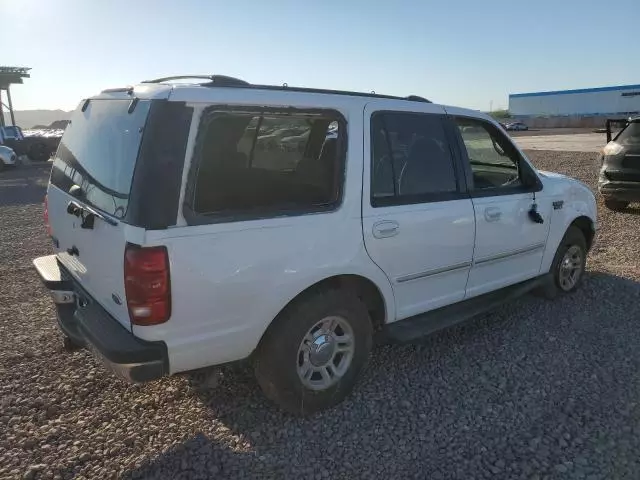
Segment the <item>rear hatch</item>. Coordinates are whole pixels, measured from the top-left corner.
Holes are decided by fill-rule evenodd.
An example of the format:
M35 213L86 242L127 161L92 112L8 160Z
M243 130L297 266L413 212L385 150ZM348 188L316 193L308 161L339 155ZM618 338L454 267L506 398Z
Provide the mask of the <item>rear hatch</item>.
M144 230L125 223L133 177L144 131L152 101L133 99L129 94L124 93L110 98L94 99L82 103L74 113L61 141L54 160L48 192L48 216L55 247L59 260L80 283L84 289L127 329L131 328L124 287L124 255L127 242L135 242L143 238Z

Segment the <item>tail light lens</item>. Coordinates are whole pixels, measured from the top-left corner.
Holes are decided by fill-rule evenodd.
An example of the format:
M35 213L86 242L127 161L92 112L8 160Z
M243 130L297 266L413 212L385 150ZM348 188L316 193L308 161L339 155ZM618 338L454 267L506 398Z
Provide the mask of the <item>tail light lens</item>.
M48 206L48 195L45 195L44 200L44 207L43 218L47 233L50 237L52 235L52 231L49 223Z
M168 255L166 247L144 247L128 244L125 251L124 268L125 288L128 310L132 324L141 325L155 325L163 323L169 319L171 312L171 301L170 278Z

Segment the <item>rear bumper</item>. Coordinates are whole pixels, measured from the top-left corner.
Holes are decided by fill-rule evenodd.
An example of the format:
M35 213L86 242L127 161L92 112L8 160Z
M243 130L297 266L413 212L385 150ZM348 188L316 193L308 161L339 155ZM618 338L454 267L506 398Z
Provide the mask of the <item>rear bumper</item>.
M111 370L119 376L133 383L145 382L157 379L169 373L169 365L166 343L157 341L151 342L140 340L127 330L81 287L57 260L55 254L34 259L33 263L44 285L51 293L58 312L58 322L61 329L65 334L77 343L85 346Z

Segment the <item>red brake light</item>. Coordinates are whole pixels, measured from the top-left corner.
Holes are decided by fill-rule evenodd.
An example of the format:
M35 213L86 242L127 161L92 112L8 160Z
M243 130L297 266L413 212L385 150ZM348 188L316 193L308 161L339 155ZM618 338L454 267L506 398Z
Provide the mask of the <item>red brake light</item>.
M52 231L49 223L48 206L48 195L46 194L44 198L44 208L43 217L46 230L49 236L52 236Z
M130 244L126 246L124 262L125 291L130 318L132 323L138 325L154 325L166 322L169 318L171 313L171 301L170 278L168 255L166 247L140 247Z

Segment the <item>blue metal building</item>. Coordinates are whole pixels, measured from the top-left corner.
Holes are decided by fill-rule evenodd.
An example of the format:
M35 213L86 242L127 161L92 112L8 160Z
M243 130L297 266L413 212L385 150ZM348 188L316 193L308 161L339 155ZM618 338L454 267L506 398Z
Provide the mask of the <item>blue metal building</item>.
M620 117L626 116L640 112L640 85L624 85L593 88L513 94L509 95L509 110L512 116L521 118L534 117L584 117L597 116Z

